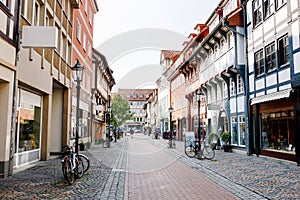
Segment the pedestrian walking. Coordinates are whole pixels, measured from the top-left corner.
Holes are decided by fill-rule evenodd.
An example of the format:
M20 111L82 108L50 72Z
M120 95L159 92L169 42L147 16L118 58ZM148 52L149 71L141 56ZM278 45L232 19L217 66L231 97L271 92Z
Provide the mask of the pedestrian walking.
M131 139L133 139L133 134L134 132L132 128L130 130Z

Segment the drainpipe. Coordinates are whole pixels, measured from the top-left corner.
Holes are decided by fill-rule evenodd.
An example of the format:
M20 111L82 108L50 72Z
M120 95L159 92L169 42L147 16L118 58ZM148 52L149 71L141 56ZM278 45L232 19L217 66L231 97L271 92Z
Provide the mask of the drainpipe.
M246 116L245 114L245 120L246 140L246 149L248 157L250 154L251 156L251 151L250 144L251 146L250 138L249 123L251 119L250 116L250 110L249 91L249 85L248 66L248 53L247 26L247 12L246 5L247 1L246 0L242 0L241 4L243 12L243 21L245 34L244 32L244 45L245 65L245 76L244 80L245 84L245 99L244 103Z
M11 125L10 136L10 148L9 153L8 172L8 176L11 176L13 173L13 168L14 148L14 142L15 124L15 119L17 108L17 93L16 95L17 89L17 68L15 72L14 70L13 90L12 107ZM21 12L20 14L21 6L21 0L17 0L16 15L16 24L15 29L16 33L15 37L15 46L16 50L15 61L15 66L17 67L18 60L19 56L20 46L20 24Z

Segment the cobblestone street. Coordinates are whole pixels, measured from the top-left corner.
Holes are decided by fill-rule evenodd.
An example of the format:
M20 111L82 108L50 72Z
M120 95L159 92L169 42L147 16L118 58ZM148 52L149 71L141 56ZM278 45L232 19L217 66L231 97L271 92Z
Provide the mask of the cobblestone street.
M147 136L141 135L135 135L133 139L129 137L124 137L116 143L113 142L111 148L104 149L101 145L94 145L84 153L91 158L91 168L85 176L76 180L74 185L70 186L64 179L61 170L60 158L56 158L45 162L40 162L29 168L16 173L11 177L0 180L0 199L126 199L130 200L141 199L257 199L300 199L300 185L299 181L300 169L295 163L263 157L249 156L238 153L225 153L221 151L216 151L216 156L213 161L206 160L190 159L183 153L183 142L176 142L176 148L171 149L167 148L167 140L154 140Z

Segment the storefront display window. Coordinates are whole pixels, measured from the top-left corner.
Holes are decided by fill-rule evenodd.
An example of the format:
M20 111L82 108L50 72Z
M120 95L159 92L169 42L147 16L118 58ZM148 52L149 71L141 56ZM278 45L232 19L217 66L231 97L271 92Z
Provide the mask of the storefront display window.
M88 126L88 112L84 110L80 109L79 110L79 116L78 129L78 133L79 137L85 137L87 136ZM75 106L73 106L72 109L73 109L72 118L72 138L75 138L76 136L76 110L77 110Z
M237 125L237 121L235 116L231 118L232 130L232 136L231 134L232 140L232 144L233 144L237 145L238 143L238 132L237 127L238 129Z
M246 134L245 123L245 119L244 115L240 115L239 118L239 143L240 145L244 145L246 144L245 140L246 142L246 137L245 139Z
M293 132L294 128L294 113L291 109L286 111L267 113L261 113L261 127L262 149L270 149L288 151L295 151L294 144Z
M20 90L19 110L17 114L16 125L16 147L15 152L21 152L39 149L40 145L40 130L41 108L41 97L23 90Z
M41 136L41 104L42 106L41 100L42 100L41 96L32 93L18 88L18 107L16 115L15 148L15 161L14 166L18 166L35 160L38 160L40 156Z

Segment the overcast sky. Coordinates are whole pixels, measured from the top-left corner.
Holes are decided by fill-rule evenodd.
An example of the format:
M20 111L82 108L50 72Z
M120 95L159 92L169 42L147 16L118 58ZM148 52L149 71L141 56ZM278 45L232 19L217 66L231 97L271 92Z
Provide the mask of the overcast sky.
M111 68L114 72L113 74L117 84L116 88L134 88L152 87L161 72L159 64L160 49L165 49L182 50L182 44L189 34L193 32L196 24L201 23L205 23L208 18L221 0L97 0L99 11L95 16L94 33L94 47L107 57L108 62Z

